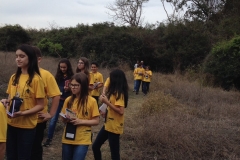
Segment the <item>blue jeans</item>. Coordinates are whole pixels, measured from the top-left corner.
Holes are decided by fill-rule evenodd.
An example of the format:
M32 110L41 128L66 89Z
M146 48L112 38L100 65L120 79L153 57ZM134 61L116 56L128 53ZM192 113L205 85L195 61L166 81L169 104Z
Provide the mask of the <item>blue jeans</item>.
M29 129L19 128L8 125L7 134L6 150L7 154L7 160L30 160L31 155L31 151L35 135L36 129L37 128Z
M62 144L62 160L84 160L86 156L88 149L88 145L76 145L66 144Z
M136 80L136 93L140 92L139 91L139 90L142 80Z
M132 90L136 91L137 90L136 87L136 83L137 85L136 80L134 80L134 89Z
M148 91L149 93L149 88L150 82L143 82L145 81L142 82L143 86L143 93L146 94L147 94Z
M48 135L48 139L52 139L54 134L55 129L57 121L58 121L59 113L61 112L64 102L63 100L60 100L59 103L56 113L52 118L49 123Z
M119 141L120 135L118 134L116 134L106 131L104 125L99 132L92 146L92 148L95 160L102 160L101 152L100 149L102 145L108 138L111 154L111 159L114 160L120 160L120 145Z

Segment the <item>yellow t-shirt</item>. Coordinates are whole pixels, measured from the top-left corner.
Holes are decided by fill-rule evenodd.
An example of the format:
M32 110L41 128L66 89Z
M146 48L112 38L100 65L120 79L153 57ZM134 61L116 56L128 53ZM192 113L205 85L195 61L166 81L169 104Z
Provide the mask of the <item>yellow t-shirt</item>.
M92 73L91 72L94 83L93 85L95 85L95 83L99 83L97 82L103 83L103 75L101 73L97 72L96 73ZM93 96L99 96L100 94L100 88L98 88L93 90L92 89L91 94Z
M105 125L105 130L106 130L113 133L117 134L121 134L123 133L124 119L124 115L121 115L117 113L108 106L107 109L107 113ZM124 107L124 97L122 94L118 100L116 100L116 96L112 95L111 94L110 99L111 104L115 105L117 107Z
M7 125L7 117L6 110L2 103L0 101L0 142L6 142Z
M28 74L21 74L19 79L19 83L15 86L13 84L13 74L11 77L8 84L7 92L10 96L11 99L16 95L18 94L20 98L24 99L22 105L21 103L20 111L22 111L30 109L36 106L36 98L45 98L44 83L41 77L37 74L35 74L30 85L30 87L27 83L29 76ZM15 127L22 128L33 128L36 126L37 122L37 113L35 114L27 115L14 118L8 118L8 124Z
M93 85L94 84L94 80L92 72L90 72L88 77L89 81L89 85Z
M152 75L152 71L150 70L146 71L145 69L145 72L143 76L143 81L146 82L151 82Z
M143 75L145 70L144 68L136 68L134 71L135 80L142 80L143 79Z
M104 85L105 87L109 87L110 82L110 78L108 77L105 82Z
M70 140L65 138L65 133L66 128L65 126L63 134L62 139L62 143L76 145L89 145L92 143L91 140L91 126L88 126L78 125L76 131L75 139L74 140ZM89 96L88 95L87 110L85 115L86 116L82 115L82 111L79 112L77 108L77 100L75 99L72 107L71 110L77 114L77 118L80 119L85 119L89 120L100 115L99 113L98 106L95 99L93 97ZM67 106L67 104L69 101L71 97L67 97L65 101L61 112L65 114Z
M61 94L57 83L54 76L48 71L41 68L40 69L40 73L43 80L44 81L45 89L46 96L44 100L44 107L43 112L46 113L47 113L48 109L48 99L49 97L60 96ZM42 118L38 118L38 123L44 122Z

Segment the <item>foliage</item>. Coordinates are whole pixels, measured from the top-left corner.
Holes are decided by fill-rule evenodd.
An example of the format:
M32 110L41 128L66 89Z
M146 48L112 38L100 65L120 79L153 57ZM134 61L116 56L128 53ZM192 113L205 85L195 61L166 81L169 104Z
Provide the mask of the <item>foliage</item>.
M0 50L7 51L15 51L16 47L20 44L22 43L26 43L30 41L30 35L19 25L5 25L4 27L0 27Z
M205 64L205 72L211 73L212 74L221 82L222 86L223 87L228 90L234 85L236 87L240 89L240 69L239 71L240 65L240 36L237 36L230 40L231 41L226 41L216 44L213 48L210 54L207 58Z
M43 38L37 45L41 50L43 53L43 55L47 55L44 53L48 53L49 57L50 56L56 57L57 54L60 58L61 57L58 52L62 50L63 49L62 45L58 43L54 43L50 41L46 38Z

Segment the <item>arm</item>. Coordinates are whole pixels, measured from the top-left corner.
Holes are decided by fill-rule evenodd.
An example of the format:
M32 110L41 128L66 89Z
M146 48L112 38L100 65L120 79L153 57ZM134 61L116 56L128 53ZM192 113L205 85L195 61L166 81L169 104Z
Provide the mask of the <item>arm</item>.
M105 95L108 88L109 87L105 86L103 88L102 94Z
M60 99L60 96L55 96L53 97L52 98L52 103L50 111L51 118L54 116L58 107Z
M95 89L98 89L102 87L103 85L103 83L99 83Z
M4 160L4 157L6 149L6 143L4 142L0 142L0 160Z
M110 103L110 102L105 95L101 95L100 97L100 101L106 104L108 105L106 106L108 106L116 112L121 115L125 114L124 113L124 107L116 106Z
M39 111L43 110L44 106L44 98L37 98L36 101L37 104L32 108L28 110L15 112L13 116L14 117L23 116L33 114L38 112Z
M50 113L47 113L39 112L39 117L43 118L43 121L47 121L52 118L55 114L58 107L59 102L60 98L60 96L55 96L53 97L52 98L52 102L51 106Z
M89 120L85 120L76 118L77 119L71 119L73 120L69 121L75 125L79 125L90 126L98 125L99 123L99 118L100 120L99 116L95 116L97 117L93 117L93 118Z

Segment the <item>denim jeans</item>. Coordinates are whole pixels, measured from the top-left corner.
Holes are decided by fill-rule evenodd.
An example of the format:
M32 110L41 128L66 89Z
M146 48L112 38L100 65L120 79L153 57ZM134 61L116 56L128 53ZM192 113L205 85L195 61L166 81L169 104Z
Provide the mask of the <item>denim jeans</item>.
M139 91L139 90L142 80L136 80L136 93L140 92Z
M37 128L29 129L19 128L8 125L7 134L6 150L7 154L7 160L30 160L31 155L31 151L35 135L36 129Z
M86 156L88 149L88 145L76 145L66 144L62 144L62 160L84 160Z
M118 134L116 134L106 131L104 125L99 132L92 146L92 148L95 160L102 160L101 152L100 149L102 145L108 138L111 154L111 159L114 160L120 160L120 145L119 141L120 135Z
M42 123L38 123L36 127L36 132L33 145L31 155L31 160L42 160L42 156L43 152L42 143L44 135L44 131L46 127L46 123L48 122L44 122Z
M60 100L59 103L56 113L52 118L49 123L48 134L48 139L52 139L54 134L55 129L57 121L58 121L59 113L61 112L64 102L63 100Z
M136 91L137 90L136 87L136 83L137 85L136 80L134 80L134 89L132 90Z
M146 94L147 94L148 91L149 93L149 88L150 82L143 82L145 81L142 82L143 86L143 93Z

